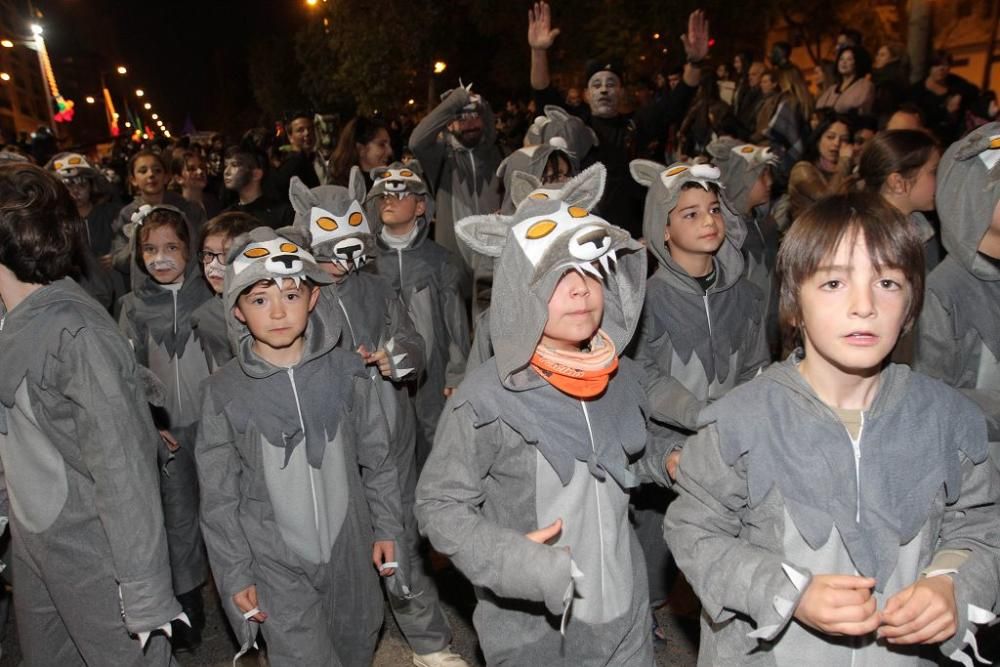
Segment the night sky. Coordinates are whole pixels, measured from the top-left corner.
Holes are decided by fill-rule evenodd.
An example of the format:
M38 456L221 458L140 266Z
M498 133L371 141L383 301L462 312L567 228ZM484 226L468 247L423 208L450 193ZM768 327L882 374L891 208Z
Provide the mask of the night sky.
M172 0L165 1L77 0L35 0L35 6L44 13L45 38L59 79L63 59L69 57L77 60L81 95L91 94L99 98L99 72L93 72L95 66L112 72L108 79L117 106L127 89L130 102L150 101L169 127L179 132L188 113L198 130L236 130L247 127L257 119L248 76L248 52L253 39L263 35L287 35L291 40L296 30L311 18L304 0ZM124 79L113 72L117 64L123 64L130 70ZM136 100L133 90L141 87L146 93L145 100Z

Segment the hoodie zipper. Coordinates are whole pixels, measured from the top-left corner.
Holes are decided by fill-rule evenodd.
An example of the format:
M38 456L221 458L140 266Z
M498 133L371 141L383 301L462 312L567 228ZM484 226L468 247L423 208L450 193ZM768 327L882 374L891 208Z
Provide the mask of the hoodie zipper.
M356 350L358 346L357 340L349 314L343 302L339 296L335 294L335 298L343 313L351 335L352 341L352 349Z
M475 207L476 214L480 214L479 207L479 199L477 185L477 175L474 157L471 149L468 153L470 161L472 173L472 191Z
M603 533L603 526L601 506L601 501L598 484L595 481L593 485L595 494L595 499L597 506L597 515L600 550L600 561L601 565L600 569L602 600L605 595L605 555L604 551L605 539ZM586 423L592 451L596 455L596 446L588 411L585 401L581 400L580 403L582 408Z
M703 295L703 301L709 332L710 339L713 335L712 328L712 321L709 306L709 296L707 292Z
M181 382L179 367L179 358L183 352L177 349L176 344L178 309L178 292L174 290L170 290L173 302L173 329L175 349L174 359L173 364L175 372L175 385L177 396L177 407L179 412L182 412Z
M297 410L300 427L303 439L303 446L305 446L306 434L306 430L294 376L294 368L290 367L286 369L290 381ZM314 525L318 535L319 531L319 523L318 502L313 474L313 468L307 462L306 467L309 474L309 479L314 511Z
M861 439L863 434L865 418L862 410L860 420L860 424L857 438L855 438L848 432L852 445L854 456L856 480L856 523L860 523L860 511L861 507L860 488Z
M402 248L396 248L397 252L399 273L400 287L400 291L402 291L404 283L403 280L403 267L402 252Z

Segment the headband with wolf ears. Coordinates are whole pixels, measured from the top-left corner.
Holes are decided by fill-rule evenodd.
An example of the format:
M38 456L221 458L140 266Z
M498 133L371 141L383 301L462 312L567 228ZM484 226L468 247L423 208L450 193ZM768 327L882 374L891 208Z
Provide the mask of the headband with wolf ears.
M289 199L295 211L293 228L305 236L313 253L319 261L333 261L346 269L359 268L374 254L375 243L373 234L363 206L366 193L364 178L359 168L355 166L351 169L348 188L330 185L310 189L295 176L290 181Z
M559 211L559 202L563 202L569 207L588 210L593 209L601 199L606 183L607 171L603 164L596 163L558 188L544 188L538 178L523 172L514 172L511 181L511 196L518 209L511 215L490 214L466 218L456 222L456 235L474 251L485 256L498 257L509 236L510 229L524 218L522 208L537 211Z
M721 180L725 187L727 197L737 212L748 214L748 198L755 184L767 168L777 163L777 156L767 147L750 144L726 137L711 142L706 149L714 164L720 168Z
M579 118L570 114L557 105L545 105L543 114L536 118L525 134L524 145L549 145L566 151L576 166L599 141L596 133Z

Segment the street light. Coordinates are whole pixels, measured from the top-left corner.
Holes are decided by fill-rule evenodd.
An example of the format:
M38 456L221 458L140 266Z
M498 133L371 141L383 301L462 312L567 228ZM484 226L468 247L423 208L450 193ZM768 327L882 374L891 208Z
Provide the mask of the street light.
M141 98L145 94L143 89L137 89L135 92L136 96Z
M11 40L7 39L3 39L5 40L0 41L0 46L2 46L5 48L13 48L14 44Z
M121 65L116 68L117 73L120 75L126 75L128 71L126 67L122 65Z
M0 80L4 81L5 82L10 81L11 77L8 73L4 72L3 72L1 73L0 74Z
M89 104L94 104L96 100L93 96L86 96L85 101Z
M440 74L444 72L447 68L447 64L443 61L436 61L433 66L433 70L435 74Z
M149 111L152 107L151 103L148 102L144 104L144 108Z
M159 118L158 114L154 113L153 112L152 116L151 116L153 120L157 120Z

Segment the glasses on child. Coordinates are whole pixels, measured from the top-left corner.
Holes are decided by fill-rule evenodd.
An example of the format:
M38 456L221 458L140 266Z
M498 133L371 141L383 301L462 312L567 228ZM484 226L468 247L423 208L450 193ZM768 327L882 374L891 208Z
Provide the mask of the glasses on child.
M216 259L221 264L226 264L225 257L225 253L218 253L202 250L197 253L200 262L206 265L210 264Z

